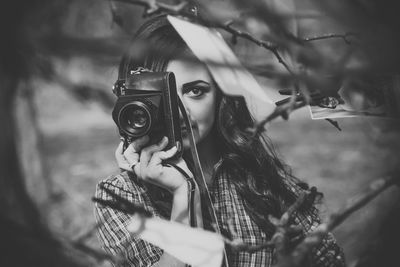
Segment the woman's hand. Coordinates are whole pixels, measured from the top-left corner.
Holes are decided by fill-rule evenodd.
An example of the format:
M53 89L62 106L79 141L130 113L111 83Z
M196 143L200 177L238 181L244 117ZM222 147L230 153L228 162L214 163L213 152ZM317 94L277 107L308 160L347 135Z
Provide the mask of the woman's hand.
M144 136L132 142L124 152L123 149L123 142L121 142L116 151L115 154L119 168L129 171L133 171L139 179L146 181L164 188L168 190L172 193L176 193L180 191L184 188L186 188L186 178L178 171L172 167L163 166L163 161L171 158L176 154L178 150L176 146L166 151L162 151L168 145L168 138L164 137L159 143L149 146L145 146L149 140L149 136ZM185 171L189 176L193 177L184 160L181 158L172 162L177 165Z

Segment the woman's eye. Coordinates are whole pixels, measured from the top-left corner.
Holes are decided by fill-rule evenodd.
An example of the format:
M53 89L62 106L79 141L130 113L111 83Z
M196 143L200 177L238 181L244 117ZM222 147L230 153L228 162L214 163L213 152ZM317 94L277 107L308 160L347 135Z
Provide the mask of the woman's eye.
M191 97L199 97L204 94L205 91L201 88L196 87L194 88L190 88L185 94Z

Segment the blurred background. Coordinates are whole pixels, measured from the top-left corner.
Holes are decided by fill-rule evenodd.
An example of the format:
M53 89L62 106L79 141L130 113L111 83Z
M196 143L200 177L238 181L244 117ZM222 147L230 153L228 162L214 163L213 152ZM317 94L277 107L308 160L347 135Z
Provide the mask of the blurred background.
M2 10L1 73L1 116L2 127L1 154L1 185L2 229L13 245L2 244L1 259L10 266L18 266L18 253L29 245L21 246L14 238L17 231L23 241L27 234L9 226L10 220L36 232L35 223L45 224L46 234L55 240L73 244L78 241L84 244L84 249L91 248L100 250L100 244L93 230L95 223L92 198L97 182L118 171L113 153L119 142L119 135L110 115L115 99L111 89L116 79L119 60L134 32L143 20L143 8L137 5L101 0L62 0L44 1L10 1ZM342 207L346 201L367 188L370 182L395 170L400 165L400 125L397 120L371 117L361 117L336 119L342 132L325 120L312 120L307 106L292 113L288 121L277 119L269 124L266 131L281 156L293 170L294 175L317 187L325 195L320 207L323 218ZM336 229L334 233L340 245L344 248L349 266L387 266L395 254L395 248L388 245L391 240L399 240L399 189L393 186L353 215ZM319 4L309 0L300 0L295 2L299 18L299 35L309 36L348 31L349 25L363 29L361 20L351 20L347 17L358 13L344 5L330 6L329 0ZM387 51L398 42L387 25L396 25L396 19L377 12L387 31L378 36L380 43L386 43L385 48L375 48L373 66L387 67L390 73L397 73L398 54L396 50ZM272 54L244 40L239 40L233 48L245 65L258 65L263 62L281 68ZM313 55L335 60L348 46L342 39L319 40L314 45L319 53ZM229 13L225 7L233 5L228 1L204 1L203 6L214 6L223 18L236 14L238 6ZM103 258L90 252L88 257L81 256L80 265L112 266ZM264 88L282 89L282 83L269 75L256 77ZM261 39L264 30L259 22L248 20L245 28ZM45 258L51 254L39 250L36 256ZM373 11L372 1L353 1L363 3ZM278 93L269 92L275 101L281 98ZM27 260L39 260L29 254ZM384 10L390 11L390 0Z

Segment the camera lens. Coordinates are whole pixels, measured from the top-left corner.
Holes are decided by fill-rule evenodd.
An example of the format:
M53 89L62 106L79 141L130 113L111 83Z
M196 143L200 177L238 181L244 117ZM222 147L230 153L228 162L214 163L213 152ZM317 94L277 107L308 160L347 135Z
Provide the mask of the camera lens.
M137 110L133 110L131 115L128 119L128 123L132 128L139 129L145 127L147 123L148 117L145 115L147 115L145 111L141 109L135 109Z
M129 135L134 137L138 137L142 136L146 134L150 128L151 124L151 117L148 106L145 103L137 101L133 101L122 108L120 112L119 121L122 130Z

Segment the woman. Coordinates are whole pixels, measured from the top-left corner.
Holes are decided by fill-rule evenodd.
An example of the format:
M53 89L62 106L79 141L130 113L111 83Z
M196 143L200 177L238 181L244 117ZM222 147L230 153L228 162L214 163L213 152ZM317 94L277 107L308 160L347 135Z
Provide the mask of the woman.
M196 61L193 55L177 33L164 17L160 16L150 20L139 29L133 50L124 57L120 65L119 76L123 77L128 71L142 67L155 71L172 71L176 77L178 94L185 106L191 122L200 160L213 200L219 225L223 234L232 238L238 238L247 244L254 245L269 241L275 231L267 216L272 215L279 218L307 186L290 175L263 136L252 137L248 130L253 127L254 123L243 99L224 95L214 82L205 66ZM133 203L142 205L153 215L188 224L188 213L187 184L184 176L173 168L163 166L162 162L174 156L178 151L176 147L163 151L169 141L165 138L157 144L147 145L148 136L133 141L124 152L122 142L115 153L119 166L127 171L111 177L101 182L96 191L96 197L107 200L112 198L101 188L105 187ZM184 264L151 244L130 235L126 228L130 217L115 210L97 204L95 213L100 224L99 235L106 250L110 253L124 255L124 262L121 266L184 266ZM341 251L330 234L320 247L312 252L308 266L344 266L344 259ZM273 262L273 249L265 249L252 253L227 251L230 266L271 266ZM302 226L302 235L320 223L312 201L297 211L294 222ZM187 130L182 126L184 155L176 163L192 176L189 166L191 161L187 152L190 147ZM136 56L134 48L144 42L152 48L150 54ZM196 215L201 218L200 208L196 207Z

